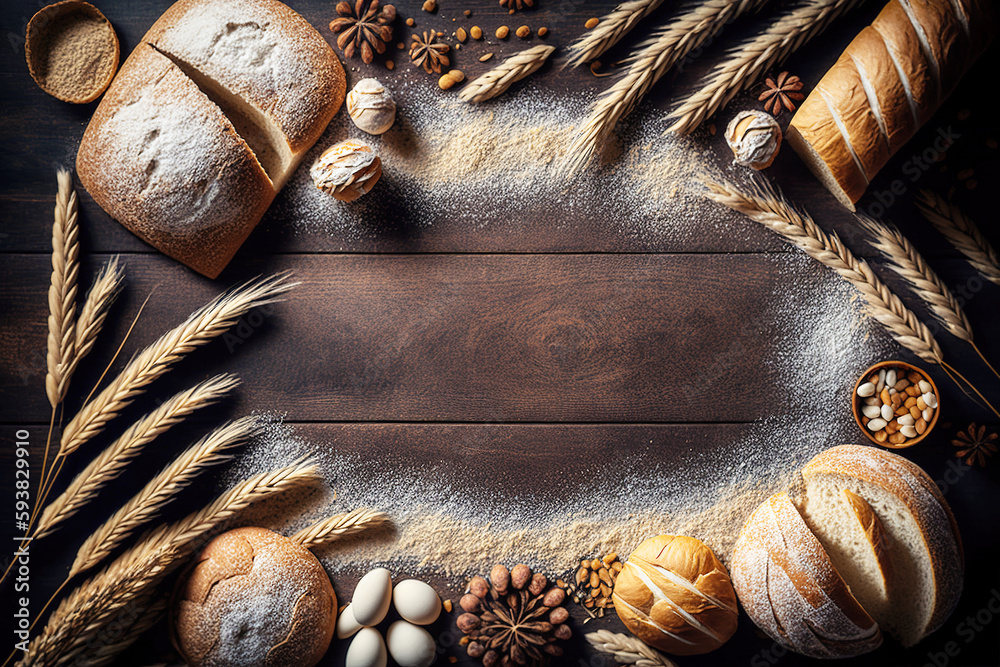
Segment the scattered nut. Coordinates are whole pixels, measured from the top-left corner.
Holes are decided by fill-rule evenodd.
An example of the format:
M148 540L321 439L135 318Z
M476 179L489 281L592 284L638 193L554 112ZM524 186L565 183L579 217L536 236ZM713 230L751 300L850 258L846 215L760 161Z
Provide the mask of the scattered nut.
M473 39L480 40L483 38L483 32L481 28L477 26L472 26L470 29L470 34Z
M446 613L451 613L453 609L453 602L449 599L445 599L442 604L443 607Z
M466 79L463 71L457 69L449 71L448 75L458 84Z
M436 0L425 0L422 6L423 11L430 13L434 12L437 8Z
M499 39L506 39L509 33L509 29L505 24L496 29L495 36Z
M528 37L531 33L530 29L527 25L519 26L515 32L516 36L523 39Z
M592 29L598 25L600 21L597 17L591 18L586 21L585 26L586 29Z
M540 37L545 37L548 33L549 31L547 27L543 26L538 29L537 34Z
M468 35L465 29L461 27L459 27L456 32L456 37L458 41L464 43L467 39Z
M386 68L391 71L392 70L393 70L395 66L394 61L390 60L387 60L385 64Z
M491 52L485 54L479 58L480 63L481 62L485 62L489 60L495 55Z
M447 90L451 88L455 85L456 81L448 74L444 74L439 78L438 82L439 88L443 90Z
M407 26L412 27L416 24L413 18L407 18L405 22Z

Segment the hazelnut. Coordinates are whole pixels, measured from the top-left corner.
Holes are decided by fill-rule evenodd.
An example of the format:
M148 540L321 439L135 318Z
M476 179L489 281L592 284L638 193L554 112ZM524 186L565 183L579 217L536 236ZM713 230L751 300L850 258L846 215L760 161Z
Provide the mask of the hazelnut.
M480 627L480 618L473 614L469 613L465 613L457 618L456 624L460 631L466 634Z
M537 573L532 576L529 586L529 593L533 595L540 595L548 583L546 576L540 573Z
M366 78L358 82L346 97L346 104L349 115L356 126L365 132L374 135L379 135L390 129L394 122L396 114L396 105L390 94L380 82L373 78Z
M346 140L328 148L323 152L310 169L310 173L317 188L341 201L350 202L369 192L382 175L381 162L375 150L368 144L355 140Z
M562 604L566 597L565 590L558 588L553 588L546 593L543 599L543 605L551 608L556 607Z
M772 115L756 110L746 110L738 113L727 126L725 136L728 143L734 154L734 161L738 164L760 170L770 166L778 152L782 139L782 131Z
M490 576L490 580L494 588L501 594L506 594L511 581L510 572L506 567L501 564L497 564L491 569Z
M475 576L470 580L469 587L469 592L481 599L485 599L489 592L489 584L483 577Z
M476 612L480 607L480 598L472 593L468 593L463 595L459 603L462 609L467 612Z
M515 589L520 590L524 588L530 582L532 575L530 568L524 564L517 564L511 571L511 583Z

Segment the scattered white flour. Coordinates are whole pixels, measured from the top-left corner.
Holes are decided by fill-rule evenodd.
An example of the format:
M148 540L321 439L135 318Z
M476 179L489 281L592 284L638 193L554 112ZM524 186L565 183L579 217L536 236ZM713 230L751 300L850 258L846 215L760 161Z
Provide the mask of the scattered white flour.
M744 326L774 341L763 362L768 370L758 390L777 393L771 404L788 406L783 414L763 415L731 443L683 442L619 443L613 457L598 462L568 450L559 465L559 489L530 488L513 478L477 486L466 456L447 457L432 465L414 463L403 450L378 457L339 451L335 443L305 442L292 428L273 417L259 442L253 443L230 471L226 483L288 463L307 452L315 455L332 490L289 502L287 508L272 504L254 519L281 530L297 529L321 517L362 505L382 510L392 516L395 529L342 543L321 556L331 570L361 569L380 564L410 572L424 570L455 576L484 569L490 562L519 562L561 573L579 556L615 551L626 555L641 539L660 533L683 533L702 538L726 560L743 520L762 499L794 482L797 469L816 453L831 446L857 441L859 435L847 408L854 379L873 362L887 357L895 347L886 334L857 313L859 305L849 285L803 254L769 254L780 290ZM745 363L736 331L730 351L720 354L713 373ZM507 455L495 446L478 446L476 454L491 462ZM505 474L516 468L507 460Z

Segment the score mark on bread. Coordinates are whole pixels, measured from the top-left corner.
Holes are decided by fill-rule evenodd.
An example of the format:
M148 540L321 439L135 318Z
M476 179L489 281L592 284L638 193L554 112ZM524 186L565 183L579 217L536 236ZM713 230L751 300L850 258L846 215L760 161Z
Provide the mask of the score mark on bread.
M208 277L218 276L343 103L347 78L332 48L306 20L278 0L179 0L157 20L122 67L87 128L77 158L77 169L84 186L105 211L150 244Z

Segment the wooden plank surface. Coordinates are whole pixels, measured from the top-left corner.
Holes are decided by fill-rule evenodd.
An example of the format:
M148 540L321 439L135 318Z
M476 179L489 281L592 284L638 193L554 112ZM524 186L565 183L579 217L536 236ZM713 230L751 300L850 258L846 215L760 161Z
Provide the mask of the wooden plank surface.
M95 382L148 293L153 296L112 370L222 289L258 274L290 268L303 283L285 303L244 318L233 334L192 355L128 409L114 429L195 380L226 370L245 380L237 396L176 430L61 533L35 551L33 601L57 587L76 547L90 530L185 445L222 418L255 411L282 412L306 443L402 468L446 463L464 470L468 493L483 493L500 476L508 492L529 497L541 487L569 496L602 452L629 462L640 456L704 482L714 474L710 463L740 455L733 448L768 417L811 408L796 392L774 340L793 340L799 317L816 310L838 281L765 231L732 213L678 198L637 219L617 208L616 194L592 187L557 196L515 192L504 208L474 200L437 201L429 215L388 179L352 225L304 227L293 187L283 193L219 281L208 281L158 254L105 215L81 188L83 275L87 281L110 254L122 253L129 282L98 345L74 382L67 408L75 409ZM6 446L21 428L29 431L33 461L40 460L49 413L44 394L45 311L55 167L72 164L79 140L96 105L68 106L40 92L26 72L20 35L42 0L15 0L0 7L5 44L0 44L0 374L0 431ZM963 300L982 352L1000 361L1000 288L985 283L912 207L917 189L955 190L955 197L1000 247L1000 228L993 224L1000 167L996 146L1000 123L982 82L994 79L1000 50L995 43L926 127L880 172L860 206L896 221ZM908 652L891 643L851 665L933 665L949 640L962 645L948 665L1000 665L1000 649L988 623L967 644L958 624L982 612L1000 584L993 558L1000 546L1000 485L995 470L956 468L948 440L958 428L987 415L938 373L948 422L923 446L905 453L943 484L962 531L967 555L966 590L958 610L941 631ZM499 24L549 26L548 43L562 47L582 32L583 21L611 9L617 0L537 0L538 9L509 18L492 0L470 1L459 8L446 1L434 16L419 11L420 2L397 2L402 17L415 16L418 27L451 31L465 6L488 34ZM680 72L669 75L620 133L623 149L635 144L641 125L666 128L661 115L685 96L732 44L773 21L774 8L732 24ZM861 256L874 256L856 225L786 148L767 175ZM879 6L873 1L795 55L788 67L812 87ZM376 75L391 87L402 111L450 98L393 49L396 71L349 61L349 81ZM814 665L819 663L781 652L742 615L738 634L722 651L678 664ZM612 80L554 64L511 92L590 100ZM100 0L128 53L171 0ZM740 179L721 134L728 112L691 139L717 174ZM967 346L939 332L948 359L994 398L1000 388ZM160 626L116 664L130 667L173 658ZM170 519L201 505L223 485L223 476L207 475L163 515ZM289 0L328 40L334 2ZM480 64L470 48L452 53L454 64L474 77L498 61ZM853 437L852 425L840 418L802 437ZM64 484L112 434L108 432L68 462ZM850 324L857 316L849 296L833 304L832 320ZM626 56L644 35L639 31L601 59L610 64ZM926 159L942 132L956 136L941 162ZM876 329L858 349L899 351ZM575 646L564 664L610 665ZM359 573L349 568L335 577L341 598L352 590ZM456 600L462 582L437 576L431 583ZM729 111L755 105L756 89L737 97ZM11 515L0 512L0 539L14 534ZM491 46L501 57L523 46L513 39ZM13 450L0 446L0 471L11 471ZM900 282L877 260L874 268L902 293ZM677 7L665 2L653 23L673 17ZM979 187L969 189L959 173L972 167ZM576 635L593 627L575 610ZM342 664L344 642L323 663ZM845 405L853 378L838 378ZM319 145L340 140L336 122ZM821 336L810 353L823 358ZM916 299L903 297L926 319Z

